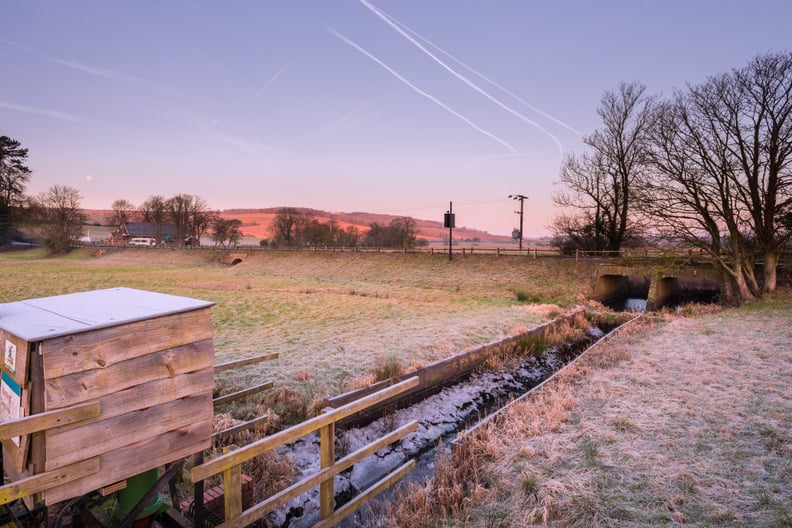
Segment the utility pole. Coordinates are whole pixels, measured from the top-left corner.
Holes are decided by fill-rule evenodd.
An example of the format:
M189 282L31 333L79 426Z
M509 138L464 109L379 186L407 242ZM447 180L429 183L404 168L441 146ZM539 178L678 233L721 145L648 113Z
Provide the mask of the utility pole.
M520 204L520 210L514 212L519 214L520 221L519 228L519 250L521 254L523 247L523 229L524 207L524 200L528 199L528 197L521 194L517 194L515 195L509 195L508 197L514 200L519 200Z

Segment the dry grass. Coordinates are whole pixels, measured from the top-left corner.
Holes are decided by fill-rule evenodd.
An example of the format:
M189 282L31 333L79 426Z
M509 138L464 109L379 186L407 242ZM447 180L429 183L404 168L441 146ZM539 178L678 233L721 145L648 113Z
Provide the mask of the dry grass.
M533 396L510 407L508 413L489 426L484 442L488 450L496 449L499 456L479 464L478 482L490 482L486 493L467 503L470 508L437 523L443 526L487 527L491 526L636 527L668 525L777 527L792 526L792 386L792 329L789 325L792 296L784 292L765 302L721 312L697 307L648 319L600 347ZM492 524L492 511L499 511L498 524Z
M366 522L369 527L390 528L410 527L415 528L431 528L438 525L439 520L462 516L469 506L478 503L486 493L486 483L481 479L480 467L483 461L493 459L495 452L486 450L490 446L483 438L476 442L456 445L450 452L442 448L438 449L435 473L430 480L421 484L413 482L397 486L392 500L384 503L380 502L374 503Z
M243 464L242 469L243 473L253 478L254 485L254 501L258 502L278 492L292 484L295 480L297 472L290 457L281 456L271 451L267 451L261 455L249 460ZM271 432L279 425L279 419L274 413L268 412L271 419L254 430L243 431L231 437L215 443L207 458L211 459L221 454L224 448L231 446L244 446ZM217 432L237 425L241 422L233 418L228 414L220 414L215 416L213 424L213 431ZM221 484L221 474L212 477L205 482L205 486L209 487Z
M374 382L387 380L400 374L406 370L399 357L392 355L377 354L373 371Z

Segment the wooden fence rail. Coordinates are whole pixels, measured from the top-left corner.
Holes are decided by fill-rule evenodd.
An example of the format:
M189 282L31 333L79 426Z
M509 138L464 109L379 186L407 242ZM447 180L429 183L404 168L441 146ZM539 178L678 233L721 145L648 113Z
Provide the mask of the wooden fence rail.
M49 471L28 476L0 487L0 505L5 504L17 499L40 493L49 489L94 473L99 472L99 456L85 460ZM100 404L98 400L52 411L40 413L8 421L0 424L0 441L8 440L20 436L36 433L50 429L98 417L100 413Z
M412 377L359 400L354 401L335 409L327 409L325 413L243 447L232 449L212 460L193 467L191 471L192 482L199 482L219 473L223 474L225 498L225 518L222 527L227 528L248 526L315 486L320 485L320 523L316 526L331 526L345 517L413 469L414 460L404 464L337 511L334 511L334 476L349 468L357 462L418 429L416 420L407 424L338 461L335 460L335 424L345 418L411 389L419 383L418 377ZM241 465L246 461L315 431L320 431L320 471L303 479L286 489L242 511Z

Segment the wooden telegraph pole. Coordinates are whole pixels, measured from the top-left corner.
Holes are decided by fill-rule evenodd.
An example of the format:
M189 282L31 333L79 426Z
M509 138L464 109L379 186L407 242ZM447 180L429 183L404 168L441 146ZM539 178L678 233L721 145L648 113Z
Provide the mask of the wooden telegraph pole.
M523 228L524 206L524 201L529 197L519 194L515 195L509 195L509 197L515 200L519 200L520 204L520 210L515 212L519 214L520 221L519 230L519 251L521 254L523 247Z

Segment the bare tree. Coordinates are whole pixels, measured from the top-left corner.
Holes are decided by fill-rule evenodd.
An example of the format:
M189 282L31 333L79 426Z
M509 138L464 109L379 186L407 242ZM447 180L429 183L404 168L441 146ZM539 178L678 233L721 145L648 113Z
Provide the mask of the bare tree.
M755 299L758 292L753 271L753 258L746 232L747 226L740 214L740 206L726 151L709 134L709 119L705 112L707 96L701 89L696 98L680 93L673 102L661 106L655 133L654 170L647 184L646 198L642 203L643 210L651 216L658 232L667 240L680 241L701 248L711 256L730 279L727 299L735 303Z
M72 242L80 237L82 233L82 228L86 218L80 204L82 198L78 190L67 186L55 185L38 197L41 226L41 232L47 246L55 253L61 253L68 250Z
M217 215L213 221L213 239L216 245L223 247L225 246L226 242L231 246L236 245L242 237L241 227L242 223L240 219L225 219Z
M554 201L558 206L575 208L581 211L580 217L573 223L580 224L581 220L592 223L585 229L594 237L592 249L618 251L626 240L639 229L634 210L635 193L646 166L647 136L652 120L655 98L647 96L645 86L638 83L621 83L618 92L606 92L597 111L604 126L583 140L590 149L589 153L568 156L563 163L560 179L569 191L554 195Z
M188 225L189 235L191 239L191 245L196 246L200 246L201 238L206 234L213 223L220 213L211 210L205 200L197 196L193 196L192 201L188 209L189 215Z
M789 166L792 161L792 53L759 55L745 67L729 76L728 90L723 94L722 104L713 108L712 119L719 123L720 139L737 168L734 176L740 201L749 212L754 236L762 253L764 266L764 291L775 291L777 284L777 269L781 248L792 236L792 232L782 219L792 204L792 171Z
M418 231L417 223L412 217L401 217L391 221L387 226L374 222L369 225L369 229L365 235L364 241L366 245L380 247L394 247L406 249L416 247Z
M790 161L792 152L792 54L759 56L743 69L716 76L677 95L673 101L662 106L654 132L652 157L653 167L644 208L665 236L699 246L708 251L731 281L733 288L728 294L734 302L753 299L762 293L754 268L757 256L764 256L764 291L770 291L776 288L776 270L781 247L792 235L785 219L792 205Z
M192 196L188 194L177 194L166 201L165 205L167 217L176 227L176 245L182 248L187 240L189 230L190 216L190 210L192 203Z
M415 247L418 233L417 222L411 217L404 217L400 218L396 218L390 222L389 227L393 240L395 246L404 249L410 249Z
M293 246L297 244L297 229L302 220L303 215L296 208L282 208L276 215L271 226L274 242L278 245Z
M151 195L141 206L141 211L144 221L153 225L155 233L156 243L159 244L162 242L162 227L167 219L167 212L166 201L161 195Z
M128 222L131 215L135 210L134 204L125 199L118 199L113 202L111 206L113 213L111 221L114 226L119 227Z
M600 224L592 215L591 211L584 211L575 215L560 214L554 218L550 227L554 235L553 244L559 247L564 254L570 253L574 254L575 250L594 251L601 251L604 247L602 234L596 230Z
M369 229L365 234L364 241L365 245L376 247L386 247L390 244L388 227L377 222L373 222L368 225Z
M343 247L355 247L358 245L360 238L360 234L359 229L355 226L350 225L344 230L339 232L338 244Z

